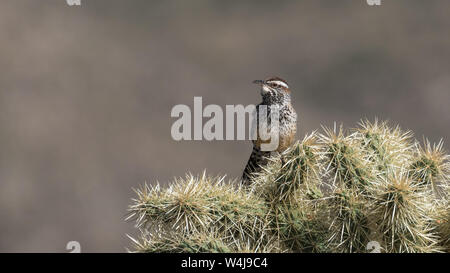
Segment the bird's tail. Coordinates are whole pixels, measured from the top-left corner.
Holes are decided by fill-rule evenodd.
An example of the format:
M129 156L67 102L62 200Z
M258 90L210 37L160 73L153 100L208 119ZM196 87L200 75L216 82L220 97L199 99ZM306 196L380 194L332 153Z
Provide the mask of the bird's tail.
M253 174L257 172L261 171L261 167L263 167L267 164L268 158L270 155L270 151L261 151L259 147L255 146L253 146L253 150L251 155L244 170L242 178L244 184L250 184L252 175Z

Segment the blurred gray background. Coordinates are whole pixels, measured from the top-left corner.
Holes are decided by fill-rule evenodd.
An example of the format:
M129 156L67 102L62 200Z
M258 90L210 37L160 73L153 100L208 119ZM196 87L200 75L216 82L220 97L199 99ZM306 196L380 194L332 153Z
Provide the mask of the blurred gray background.
M144 183L164 183L189 171L195 174L205 169L211 174L227 174L230 179L240 176L251 150L249 141L175 142L171 137L171 108L177 104L193 105L193 96L203 96L203 104L255 104L260 102L259 91L250 81L276 75L287 79L293 91L293 102L300 116L298 138L323 125L343 122L346 128L354 127L362 117L387 119L415 132L417 138L428 137L433 141L448 140L450 115L450 0L382 0L381 7L369 7L365 0L245 1L136 1L82 0L82 7L69 7L64 0L1 0L0 8L0 252L64 252L67 241L80 241L83 252L123 252L131 245L125 234L136 234L132 223L124 223L127 206L134 195L132 189Z

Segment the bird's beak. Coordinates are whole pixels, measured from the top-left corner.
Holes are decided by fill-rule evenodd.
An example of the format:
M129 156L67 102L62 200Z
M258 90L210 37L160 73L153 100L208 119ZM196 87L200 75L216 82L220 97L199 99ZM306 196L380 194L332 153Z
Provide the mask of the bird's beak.
M266 85L264 80L256 80L252 82L255 84L260 84L261 86L261 95L263 96L269 92L269 88Z

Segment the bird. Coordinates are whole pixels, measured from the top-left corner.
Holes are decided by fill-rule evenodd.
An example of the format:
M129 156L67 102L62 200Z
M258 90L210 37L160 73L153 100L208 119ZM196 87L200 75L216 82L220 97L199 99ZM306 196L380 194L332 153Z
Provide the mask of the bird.
M261 89L262 102L256 106L256 116L253 120L252 127L258 129L259 127L258 120L259 118L260 106L267 106L267 120L268 128L270 128L270 106L277 106L279 110L279 144L276 151L263 151L260 144L268 142L271 140L262 141L259 135L253 141L253 149L249 159L244 169L242 177L242 181L244 185L250 185L251 183L252 175L261 171L262 167L266 166L273 152L277 152L280 154L286 150L294 141L297 129L297 114L292 105L291 98L291 91L287 82L279 77L270 77L264 80L256 80L252 82L259 85Z

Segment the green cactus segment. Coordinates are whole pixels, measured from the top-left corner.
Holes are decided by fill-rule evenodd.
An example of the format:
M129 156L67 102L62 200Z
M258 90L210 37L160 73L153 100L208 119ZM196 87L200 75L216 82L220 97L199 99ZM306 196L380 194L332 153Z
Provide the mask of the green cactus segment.
M306 190L306 193L312 198L320 198L322 195L320 188L318 187L320 183L320 170L321 166L320 157L320 148L318 144L316 134L307 135L301 142L296 142L293 146L278 157L271 160L267 167L263 169L261 173L257 174L253 182L253 191L257 193L261 193L265 199L271 203L276 202L285 201L294 198L299 189Z
M444 200L435 201L433 205L433 209L431 211L431 216L432 220L431 223L434 227L433 231L437 233L439 240L439 244L442 248L444 252L450 253L450 199L442 199Z
M325 133L320 135L320 142L323 147L323 155L325 168L324 173L329 174L332 179L332 185L343 184L348 188L363 188L369 184L373 177L371 163L366 153L361 150L355 139L355 134L345 136L341 125L338 132L334 127L334 131L325 127Z
M219 233L230 240L240 240L258 244L265 239L267 207L263 201L256 198L241 188L224 182L224 177L208 177L204 174L200 177L188 176L184 179L179 179L167 189L163 190L158 186L152 187L147 185L141 190L137 190L138 197L130 208L129 219L136 219L137 227L146 229L162 225L184 236L189 236L193 234L209 234L212 227Z
M450 205L447 204L446 209L446 216L444 213L444 216L440 223L440 233L442 241L442 245L447 253L450 253Z
M274 232L278 234L281 242L286 248L293 252L314 253L330 252L329 246L327 241L329 236L328 225L322 220L324 219L323 215L319 215L319 213L323 213L323 210L316 210L310 202L302 202L294 206L284 204L279 206L274 209L275 221L272 221L276 224Z
M259 173L253 174L251 186L242 186L238 181L225 181L225 177L210 177L205 174L198 176L188 175L184 178L175 179L167 188L146 185L136 191L137 196L129 208L128 220L134 220L140 234L132 241L132 252L180 252L189 253L208 252L212 253L247 252L368 252L372 241L379 243L382 252L398 253L407 252L450 252L450 156L444 152L442 141L433 145L427 141L421 146L412 137L412 133L376 120L374 122L362 121L357 128L345 133L342 127L324 128L322 133L313 132L294 144L280 155L274 155Z
M441 141L437 144L433 145L426 139L423 146L416 144L416 150L415 155L410 166L410 170L413 174L415 181L421 186L430 186L437 191L437 183L440 182L444 186L446 181L449 182L450 166L450 156L445 154L443 150L443 142Z
M223 238L217 237L207 236L203 234L197 234L190 236L185 236L175 235L171 237L169 236L157 236L148 234L145 238L144 236L141 241L138 241L133 239L134 243L135 252L154 253L160 252L161 253L227 253L232 252L233 248L225 244Z
M357 193L350 190L337 190L332 197L330 204L332 208L334 219L331 225L332 235L330 240L337 252L346 252L350 253L357 252L364 252L368 243L370 242L370 235L369 220L367 215L369 211L366 207L366 203L360 198Z
M377 227L382 235L387 252L393 252L397 253L408 252L431 252L440 251L437 245L438 239L432 231L432 220L429 215L429 207L432 203L430 199L431 198L430 191L421 191L415 182L404 169L396 171L392 171L390 175L385 179L380 180L376 186L377 196L376 200L373 206L376 210Z
M392 129L389 126L387 122L380 122L376 120L372 123L366 120L359 123L359 128L355 129L356 134L356 138L360 143L362 150L370 155L370 160L375 163L379 175L386 175L386 172L393 166L400 167L411 160L414 147L412 140L413 134L409 131L404 132L397 126Z

